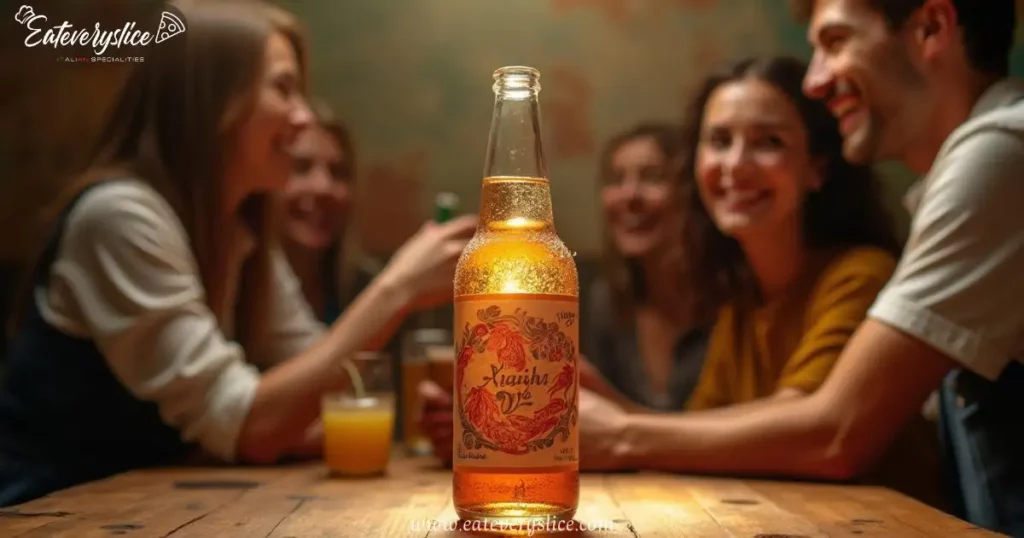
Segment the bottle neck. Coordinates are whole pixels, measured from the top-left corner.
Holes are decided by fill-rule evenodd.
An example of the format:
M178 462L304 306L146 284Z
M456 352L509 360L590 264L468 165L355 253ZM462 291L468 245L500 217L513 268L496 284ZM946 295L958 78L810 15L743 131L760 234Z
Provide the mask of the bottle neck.
M496 73L493 88L495 99L484 172L480 218L488 230L533 231L554 228L546 162L542 145L539 99L539 74L531 68L502 68Z
M537 92L531 89L509 90L496 86L496 95L483 177L514 177L538 179L547 179L547 168L542 146L540 114Z
M484 180L482 191L482 201L479 219L485 229L493 231L532 231L553 230L554 223L549 183L543 179L512 177L491 177Z

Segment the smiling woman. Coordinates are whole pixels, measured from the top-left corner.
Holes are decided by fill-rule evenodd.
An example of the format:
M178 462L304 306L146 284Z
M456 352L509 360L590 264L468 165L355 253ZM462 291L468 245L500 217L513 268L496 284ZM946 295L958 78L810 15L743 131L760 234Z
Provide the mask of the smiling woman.
M780 293L797 279L811 253L861 246L877 248L891 258L899 249L891 219L882 202L880 186L870 167L850 164L843 156L841 136L834 119L823 104L803 97L801 86L806 66L797 59L783 58L741 61L708 80L691 105L683 162L684 190L689 219L686 227L685 248L693 279L708 284L697 288L704 304L720 306L729 303L753 305Z
M270 462L291 454L317 452L323 445L311 425L319 417L321 396L349 385L343 362L426 296L450 295L452 269L444 276L446 265L462 248L450 233L432 231L422 234L415 248L397 254L381 276L354 301L346 316L328 327L315 318L278 246L271 193L283 189L292 166L291 146L313 119L306 98L306 44L297 21L279 8L251 0L181 4L189 38L166 40L129 74L87 169L68 185L48 242L33 266L0 387L0 505L13 504L128 469L172 463L199 448L225 461ZM423 278L423 273L440 268L437 279Z
M305 298L320 318L329 323L337 319L345 305L368 284L375 272L361 254L353 221L356 191L357 157L350 131L324 102L314 101L312 108L315 118L315 124L299 135L292 147L292 169L283 194L282 244L288 260L301 281Z
M380 273L374 262L362 254L358 231L355 226L354 210L358 202L357 157L351 132L326 103L315 99L313 105L314 123L296 138L290 148L291 168L283 193L283 211L281 240L288 262L299 278L304 296L320 320L331 324L342 316L350 304ZM472 233L476 220L471 217L460 217L445 223L424 225L424 231L435 232L454 241L453 246L462 245ZM419 268L419 277L447 284L441 289L449 289L456 257L452 257L450 266L433 267L426 265ZM384 345L394 331L383 332L367 344L371 347ZM445 291L431 301L430 306L439 302L450 302L451 294ZM425 240L422 232L408 240L403 249ZM405 320L395 318L394 325Z
M715 410L724 419L741 417L747 408L811 394L819 388L895 268L898 243L870 167L850 164L842 155L843 145L836 121L824 104L809 99L800 92L806 65L798 60L783 57L743 60L709 79L693 101L683 157L683 191L687 218L684 251L699 303L713 306L718 315L710 336L705 365L686 410ZM938 503L940 489L925 462L937 460L922 418L877 469L874 477L919 498ZM722 431L729 432L730 422L721 422Z
M809 394L821 385L846 342L893 271L897 244L870 168L852 165L841 156L842 144L835 120L821 103L807 99L800 91L805 65L791 58L744 61L709 79L693 103L684 171L684 190L689 206L686 244L692 276L706 285L695 288L705 304L716 305L719 316L710 340L707 362L688 409L695 410L729 406L759 399Z
M99 139L88 169L73 180L57 203L61 210L29 281L0 394L0 506L129 468L174 460L195 443L225 460L252 459L268 441L275 456L285 448L269 440L268 422L293 419L299 427L280 430L285 445L295 446L315 413L312 400L285 403L269 389L281 375L261 379L247 360L269 365L298 354L324 331L308 315L290 276L275 259L267 229L267 192L284 181L290 161L283 148L311 119L304 97L305 43L297 25L288 14L261 4L225 2L214 6L189 6L182 9L190 22L189 39L171 40L152 50L150 60L134 68ZM279 411L267 410L264 400L272 400ZM247 283L247 294L237 294L242 281ZM256 341L265 334L268 346Z
M680 281L685 253L680 250L684 209L681 203L677 160L682 140L679 126L644 122L609 140L601 157L599 187L604 217L605 239L603 273L590 290L591 307L584 317L583 342L581 351L603 379L584 379L584 385L595 389L594 381L606 384L639 406L661 410L680 410L692 391L703 363L706 335L703 330L707 316L702 318L692 303L694 296Z

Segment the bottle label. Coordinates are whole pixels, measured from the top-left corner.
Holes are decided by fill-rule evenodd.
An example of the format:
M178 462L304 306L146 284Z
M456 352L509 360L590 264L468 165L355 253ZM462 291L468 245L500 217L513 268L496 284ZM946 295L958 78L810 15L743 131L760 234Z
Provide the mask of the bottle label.
M455 342L457 357L455 372L454 467L531 468L578 465L578 298L557 295L516 294L476 295L455 301Z

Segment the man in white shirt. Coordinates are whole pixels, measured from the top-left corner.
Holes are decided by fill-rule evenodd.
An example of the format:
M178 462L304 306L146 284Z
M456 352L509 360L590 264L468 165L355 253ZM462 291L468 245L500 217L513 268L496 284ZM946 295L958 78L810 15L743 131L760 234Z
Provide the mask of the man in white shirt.
M874 396L878 406L902 418L945 375L941 390L942 430L951 464L950 471L960 515L977 524L1019 536L1024 529L1024 323L1024 83L1006 78L1016 19L1013 0L814 0L799 2L810 21L809 38L816 50L804 83L807 95L826 101L841 125L848 160L864 163L896 158L925 176L915 190L911 235L896 273L869 313L869 320L834 370L835 384L854 382L872 370L891 377L872 392L908 392L913 398Z
M1016 19L1014 0L791 0L807 19L814 56L805 79L805 93L826 102L839 121L847 159L863 163L895 158L924 176L917 197L910 239L896 271L822 387L811 395L783 399L771 398L723 410L665 415L631 415L593 393L581 391L581 461L589 468L654 468L709 473L769 474L845 480L868 472L933 392L941 388L943 435L948 442L951 480L960 502L958 515L977 525L1024 537L1024 102L1024 85L1006 78Z

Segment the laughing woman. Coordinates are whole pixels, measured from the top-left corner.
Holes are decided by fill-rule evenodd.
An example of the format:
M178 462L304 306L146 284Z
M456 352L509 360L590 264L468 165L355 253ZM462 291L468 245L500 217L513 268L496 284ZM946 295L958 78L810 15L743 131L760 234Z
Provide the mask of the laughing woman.
M88 170L70 184L49 243L36 263L0 386L0 506L23 502L72 485L131 469L174 462L198 446L226 461L271 462L317 442L307 436L318 415L321 394L348 386L343 361L366 345L369 338L391 329L409 308L450 295L452 267L466 241L429 226L397 252L382 273L329 328L315 319L271 234L270 192L283 188L291 168L290 144L312 121L305 95L307 48L294 20L285 12L253 0L192 3L180 7L189 24L186 36L164 42L129 76Z

